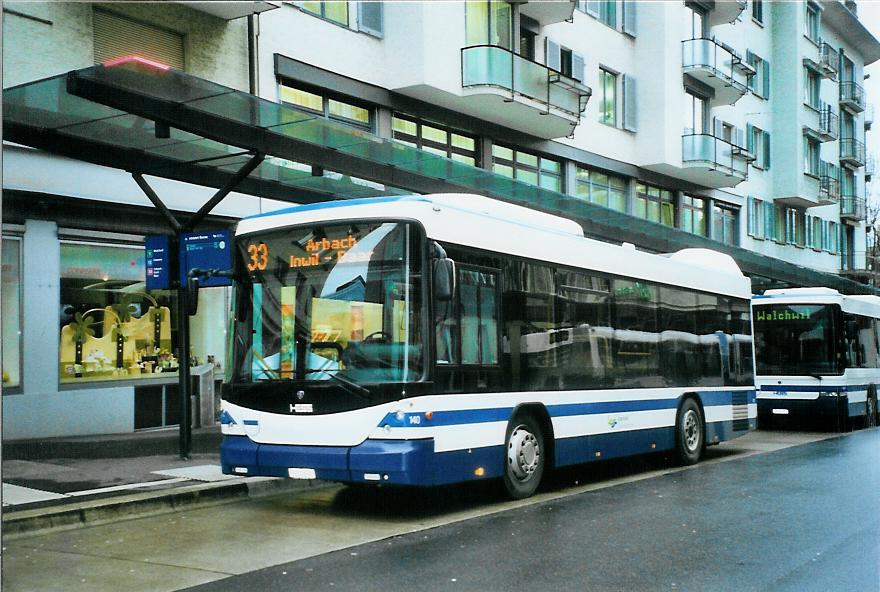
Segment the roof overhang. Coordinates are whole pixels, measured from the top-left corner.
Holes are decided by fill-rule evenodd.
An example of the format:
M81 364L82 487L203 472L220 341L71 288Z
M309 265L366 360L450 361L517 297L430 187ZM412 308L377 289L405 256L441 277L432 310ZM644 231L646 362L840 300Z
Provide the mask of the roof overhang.
M3 139L83 161L124 170L136 175L150 175L221 189L233 186L237 192L297 203L410 193L475 193L573 219L583 226L586 236L616 243L627 241L653 252L671 252L690 247L710 248L731 255L749 276L771 278L778 283L797 286L823 285L847 293L875 293L871 287L828 273L823 273L598 206L578 198L528 184L363 131L138 58L132 57L3 90Z
M196 1L180 1L176 3L189 7L194 10L202 12L228 21L250 16L274 9L280 7L280 2L262 1L235 1L213 0L200 0Z
M841 34L850 46L861 55L866 66L880 59L880 43L855 14L850 11L840 0L823 0L822 5L824 9L822 15L822 21Z

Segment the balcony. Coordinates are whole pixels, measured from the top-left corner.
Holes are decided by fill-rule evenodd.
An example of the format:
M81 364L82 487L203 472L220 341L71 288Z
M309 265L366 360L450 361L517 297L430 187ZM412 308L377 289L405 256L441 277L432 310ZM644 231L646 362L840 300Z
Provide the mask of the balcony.
M698 38L682 41L682 61L684 73L712 88L715 92L714 105L732 105L748 92L747 82L748 76L754 74L754 69L743 61L740 57L729 48L711 39Z
M556 1L536 0L515 0L520 7L520 14L527 16L537 21L541 27L556 23L560 23L571 19L575 7L577 3L575 0Z
M839 52L826 42L822 41L819 50L819 58L818 67L820 72L827 78L832 80L836 80L838 72L839 56Z
M839 202L840 196L840 170L838 166L830 162L820 161L819 193L818 204L820 206L831 205Z
M717 26L734 22L745 9L747 4L746 0L715 0L713 9L708 14L710 26Z
M829 105L822 103L820 110L820 120L818 134L819 139L824 142L837 140L839 136L839 117L835 111Z
M857 83L849 81L844 81L840 83L840 91L839 100L841 107L845 108L854 113L859 113L865 110L866 104L865 95L863 87Z
M527 59L501 47L488 45L465 47L461 51L462 75L462 89L469 113L548 139L570 135L577 125L591 95L591 89L580 82L545 66Z
M869 131L873 123L874 118L875 108L873 104L866 105L864 120L864 127L865 131Z
M866 217L866 199L853 196L843 196L840 201L840 215L841 219L845 219L853 221L863 221Z
M872 155L867 157L864 170L865 182L871 182L872 178L875 171L875 157Z
M732 187L748 178L748 163L755 158L742 147L733 144L725 140L709 134L684 134L682 138L682 168L690 174L681 175L687 179L713 188Z
M870 285L877 286L880 273L880 258L873 252L857 251L855 252L841 253L840 260L840 274L851 277L856 280Z
M858 140L851 138L840 138L840 155L839 157L841 162L856 167L860 167L866 165L866 151L865 144Z
M280 2L264 1L249 2L217 1L181 1L176 3L189 7L193 9L228 21L250 16L278 8L281 4Z

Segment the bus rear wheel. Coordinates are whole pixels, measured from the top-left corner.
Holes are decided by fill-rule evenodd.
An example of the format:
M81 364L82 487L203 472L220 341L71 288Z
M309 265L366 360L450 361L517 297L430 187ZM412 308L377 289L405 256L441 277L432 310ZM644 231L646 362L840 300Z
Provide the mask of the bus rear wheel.
M693 399L689 398L684 400L679 408L677 415L675 436L676 440L676 458L680 465L695 465L700 459L703 451L705 440L705 430L699 407Z
M524 499L534 494L540 484L544 472L546 452L543 433L539 424L532 416L516 416L509 424L506 437L505 466L503 479L506 491L512 499Z

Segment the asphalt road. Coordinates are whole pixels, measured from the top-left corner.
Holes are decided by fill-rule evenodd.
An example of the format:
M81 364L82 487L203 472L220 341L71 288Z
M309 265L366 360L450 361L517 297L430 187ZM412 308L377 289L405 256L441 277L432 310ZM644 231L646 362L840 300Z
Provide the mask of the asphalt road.
M778 591L880 591L880 428L720 463L706 463L684 470L519 507L242 574L189 589L201 591L350 590L365 591L617 590ZM472 495L473 488L426 492L349 492L347 504L368 520L371 512L384 517L423 512L430 503L447 509L456 495ZM590 478L584 473L568 472L556 479Z

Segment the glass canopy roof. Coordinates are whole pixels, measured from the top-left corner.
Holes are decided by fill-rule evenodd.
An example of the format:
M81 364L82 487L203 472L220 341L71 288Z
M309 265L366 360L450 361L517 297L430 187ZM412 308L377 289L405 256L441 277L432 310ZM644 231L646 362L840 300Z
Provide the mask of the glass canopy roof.
M688 247L712 248L731 254L748 275L760 276L791 285L824 285L849 293L873 292L869 287L830 273L822 273L598 206L572 196L538 187L437 155L333 121L138 58L128 58L3 90L4 139L101 165L208 186L222 187L257 153L267 157L235 190L240 192L297 203L414 193L451 192L477 193L576 219L591 237L614 242L627 241L654 252L669 252Z

